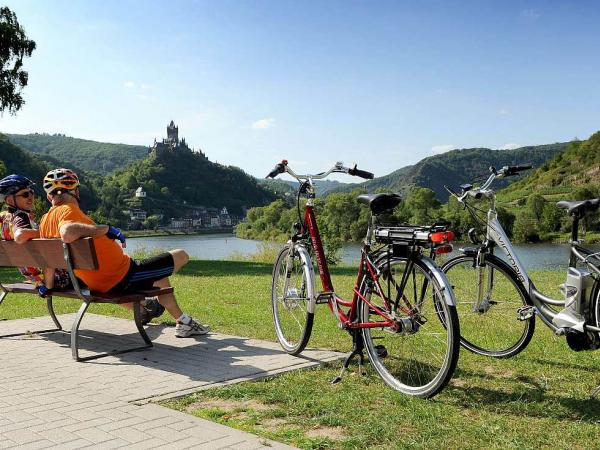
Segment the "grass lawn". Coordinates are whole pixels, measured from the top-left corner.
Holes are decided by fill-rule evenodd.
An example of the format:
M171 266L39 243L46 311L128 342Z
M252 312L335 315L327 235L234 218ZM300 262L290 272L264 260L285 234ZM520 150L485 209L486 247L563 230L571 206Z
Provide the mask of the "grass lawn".
M458 368L450 385L432 400L415 399L397 393L386 387L367 365L366 375L357 375L355 365L340 384L331 386L330 381L339 371L341 363L317 369L298 371L267 380L257 381L206 391L164 404L170 407L303 448L528 448L597 448L600 444L600 400L589 400L589 394L600 382L600 354L592 352L572 352L563 339L553 336L538 319L536 332L530 346L516 357L506 360L495 360L477 356L461 350ZM210 325L218 332L271 340L275 340L270 311L271 265L251 262L192 261L173 280L182 308ZM348 351L351 347L350 336L338 330L326 307L322 307L316 318L315 327L309 346ZM31 296L9 296L0 308L0 320L45 315L45 302ZM355 268L338 267L332 271L337 291L348 297L354 281ZM556 288L564 279L564 272L534 272L533 278L537 285L553 287L544 290L547 294L557 296ZM90 312L130 318L130 313L114 306L93 305ZM58 313L75 312L80 302L60 299L56 301ZM3 281L18 280L18 273L3 268L0 272ZM167 315L159 321L174 323Z

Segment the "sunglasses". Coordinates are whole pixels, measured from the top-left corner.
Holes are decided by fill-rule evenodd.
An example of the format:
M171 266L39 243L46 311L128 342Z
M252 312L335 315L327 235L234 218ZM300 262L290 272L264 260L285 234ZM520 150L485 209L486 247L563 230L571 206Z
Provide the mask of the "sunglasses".
M33 197L35 195L33 191L29 190L21 194L17 194L14 196L18 197L22 197L26 199L30 197L30 196Z

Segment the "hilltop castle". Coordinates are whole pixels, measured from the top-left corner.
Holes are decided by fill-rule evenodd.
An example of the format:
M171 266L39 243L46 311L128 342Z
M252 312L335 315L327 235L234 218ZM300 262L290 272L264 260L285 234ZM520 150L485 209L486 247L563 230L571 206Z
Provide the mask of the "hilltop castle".
M193 151L187 144L184 137L179 141L178 128L172 119L167 128L167 138L163 138L161 143L155 139L153 145L149 149L149 153L153 152L158 156L179 151L186 151L190 152ZM206 158L204 154L200 149L196 152L198 153Z

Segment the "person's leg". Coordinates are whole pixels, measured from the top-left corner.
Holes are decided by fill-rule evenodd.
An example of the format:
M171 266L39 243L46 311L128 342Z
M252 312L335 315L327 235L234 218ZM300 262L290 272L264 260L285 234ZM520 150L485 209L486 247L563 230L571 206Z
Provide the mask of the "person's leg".
M176 320L181 317L183 313L179 306L173 293L157 296L158 301L169 313L172 317ZM170 282L168 278L164 278L164 279L156 281L154 284L155 287L165 288L171 286Z
M175 295L171 293L158 296L159 303L165 307L165 308L171 315L176 320L181 317L183 313L178 304ZM174 265L173 274L182 268L190 260L188 255L183 249L177 249L169 251L172 257ZM163 288L171 286L169 278L164 278L154 282L154 286L157 287Z

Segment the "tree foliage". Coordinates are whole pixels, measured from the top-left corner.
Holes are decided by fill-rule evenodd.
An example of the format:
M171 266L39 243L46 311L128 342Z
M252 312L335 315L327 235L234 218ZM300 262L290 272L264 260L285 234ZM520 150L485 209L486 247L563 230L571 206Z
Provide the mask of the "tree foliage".
M6 111L14 115L23 106L24 102L21 92L28 82L28 72L23 69L23 59L30 56L36 47L36 43L28 38L23 28L19 23L15 14L7 7L0 7L0 113Z
M14 144L24 149L37 154L43 159L54 158L69 166L76 166L88 172L93 172L103 175L109 174L119 169L123 169L132 163L144 159L148 154L148 147L136 145L117 144L100 142L66 136L62 134L33 133L31 134L8 134L10 141Z

